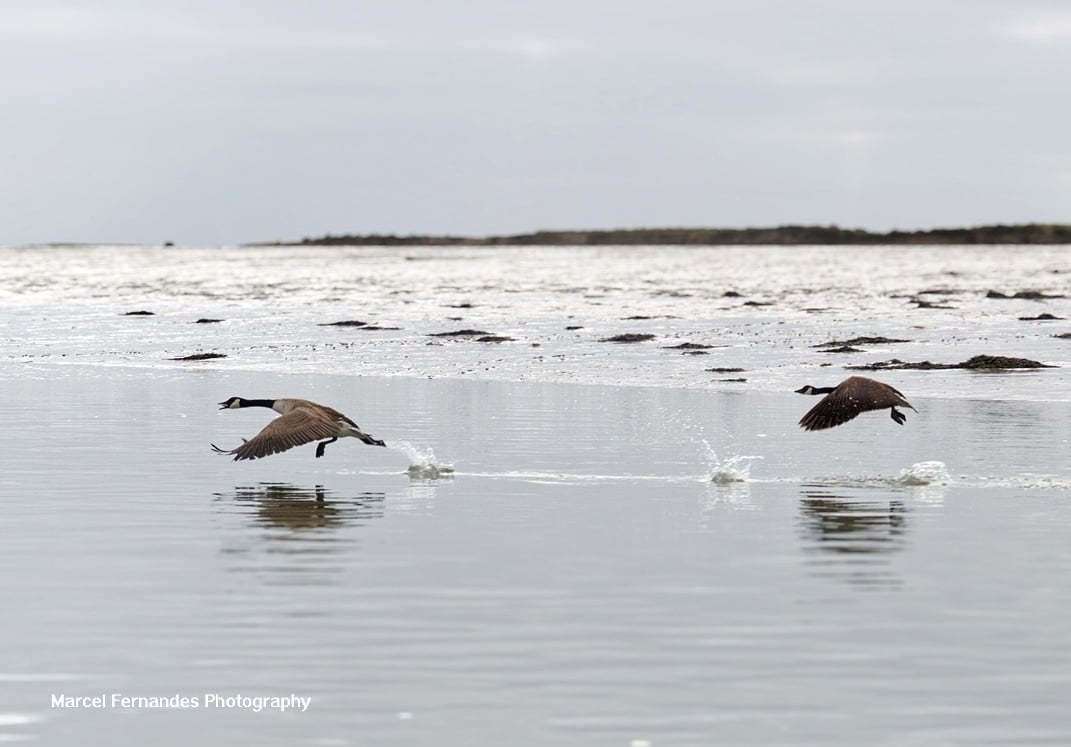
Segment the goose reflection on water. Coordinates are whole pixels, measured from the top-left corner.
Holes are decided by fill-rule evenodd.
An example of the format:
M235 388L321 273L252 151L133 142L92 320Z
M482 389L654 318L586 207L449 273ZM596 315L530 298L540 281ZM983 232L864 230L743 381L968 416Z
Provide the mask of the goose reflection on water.
M859 587L896 588L902 583L892 568L892 555L903 548L907 526L907 512L902 500L858 500L809 488L801 495L799 524L805 550L817 554L811 563L819 575L837 577Z
M285 529L292 535L303 534L350 525L359 525L368 520L382 517L385 494L380 492L362 492L350 497L339 496L320 485L301 487L284 483L261 483L253 486L240 486L229 492L215 494L217 499L230 501L242 513L252 518L253 524L258 526Z
M350 531L384 515L385 493L369 492L340 496L320 485L303 487L282 483L261 483L214 494L221 513L248 520L248 530L228 534L221 549L229 570L243 575L252 574L266 585L309 588L337 585L344 565L342 558L359 546L357 533Z

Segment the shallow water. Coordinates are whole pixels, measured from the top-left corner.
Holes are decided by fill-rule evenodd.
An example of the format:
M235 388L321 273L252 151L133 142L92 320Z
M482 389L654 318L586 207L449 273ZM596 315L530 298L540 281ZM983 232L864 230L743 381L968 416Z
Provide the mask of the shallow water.
M806 435L794 423L814 400L789 393L292 374L251 371L9 363L0 368L6 429L0 499L4 505L0 584L6 608L0 646L0 739L135 744L415 745L1063 744L1071 741L1071 507L1068 500L1071 404L917 396L904 428L876 413L829 432ZM394 449L339 441L317 460L310 446L254 463L234 463L209 452L209 441L232 447L270 419L267 410L218 411L215 403L229 396L269 397L302 394L339 407ZM314 698L308 712L56 710L48 706L53 694L301 694ZM412 465L452 465L445 479L411 479Z

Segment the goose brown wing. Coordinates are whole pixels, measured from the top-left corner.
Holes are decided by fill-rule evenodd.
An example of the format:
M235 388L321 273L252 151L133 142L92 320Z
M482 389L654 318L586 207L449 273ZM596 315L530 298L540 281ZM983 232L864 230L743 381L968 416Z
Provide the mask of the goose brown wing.
M301 399L288 399L284 400L278 400L286 403L286 407L291 410L302 409L310 411L315 414L319 415L328 420L334 422L340 421L359 429L359 426L347 416L333 408L309 400ZM284 413L289 411L284 409Z
M805 430L810 431L826 429L838 426L847 422L859 415L864 409L860 407L858 402L838 396L836 391L826 396L815 406L804 415L798 424Z
M337 426L314 413L304 409L296 409L273 420L254 437L227 453L234 454L235 461L261 458L318 440L334 437L337 431Z
M835 390L827 395L800 419L799 425L809 431L827 429L846 423L863 412L879 407L874 405L871 389L873 384L884 387L877 382L861 377L851 377L837 386ZM888 408L889 404L884 404L879 406Z
M323 405L317 406L322 410L333 420L338 421L342 421L354 427L359 429L359 426L355 422L345 415L334 409Z
M892 407L901 406L915 410L915 408L909 403L901 392L890 385L874 381L873 383L879 385L886 390L884 396L875 398L885 403L880 405L882 407Z
M842 388L851 396L869 405L864 409L882 409L890 407L902 406L911 407L900 391L886 383L864 377L853 376L848 378L838 387L838 391Z

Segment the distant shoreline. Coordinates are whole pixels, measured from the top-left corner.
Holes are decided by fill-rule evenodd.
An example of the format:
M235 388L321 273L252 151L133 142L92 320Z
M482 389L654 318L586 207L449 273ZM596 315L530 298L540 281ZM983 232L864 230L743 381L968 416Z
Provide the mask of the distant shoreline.
M366 234L331 234L292 241L254 242L246 246L584 246L657 245L699 246L738 245L984 245L1015 244L1020 245L1071 244L1071 224L1045 224L1033 223L903 231L875 232L866 230L814 225L790 225L762 228L650 228L595 230L546 230L519 234L486 236Z

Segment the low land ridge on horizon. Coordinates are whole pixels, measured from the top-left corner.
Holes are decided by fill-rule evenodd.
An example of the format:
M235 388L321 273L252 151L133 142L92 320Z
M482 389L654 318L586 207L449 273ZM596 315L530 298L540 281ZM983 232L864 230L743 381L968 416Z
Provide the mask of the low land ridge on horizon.
M474 236L420 234L329 234L292 241L256 242L250 245L269 246L302 245L318 246L339 245L374 245L429 246L474 245L478 246L575 245L835 245L884 244L924 245L947 244L1071 244L1071 224L1030 223L1026 224L997 224L969 227L927 229L911 231L894 230L885 232L817 225L786 225L762 228L654 228L575 230L543 230L519 234Z

